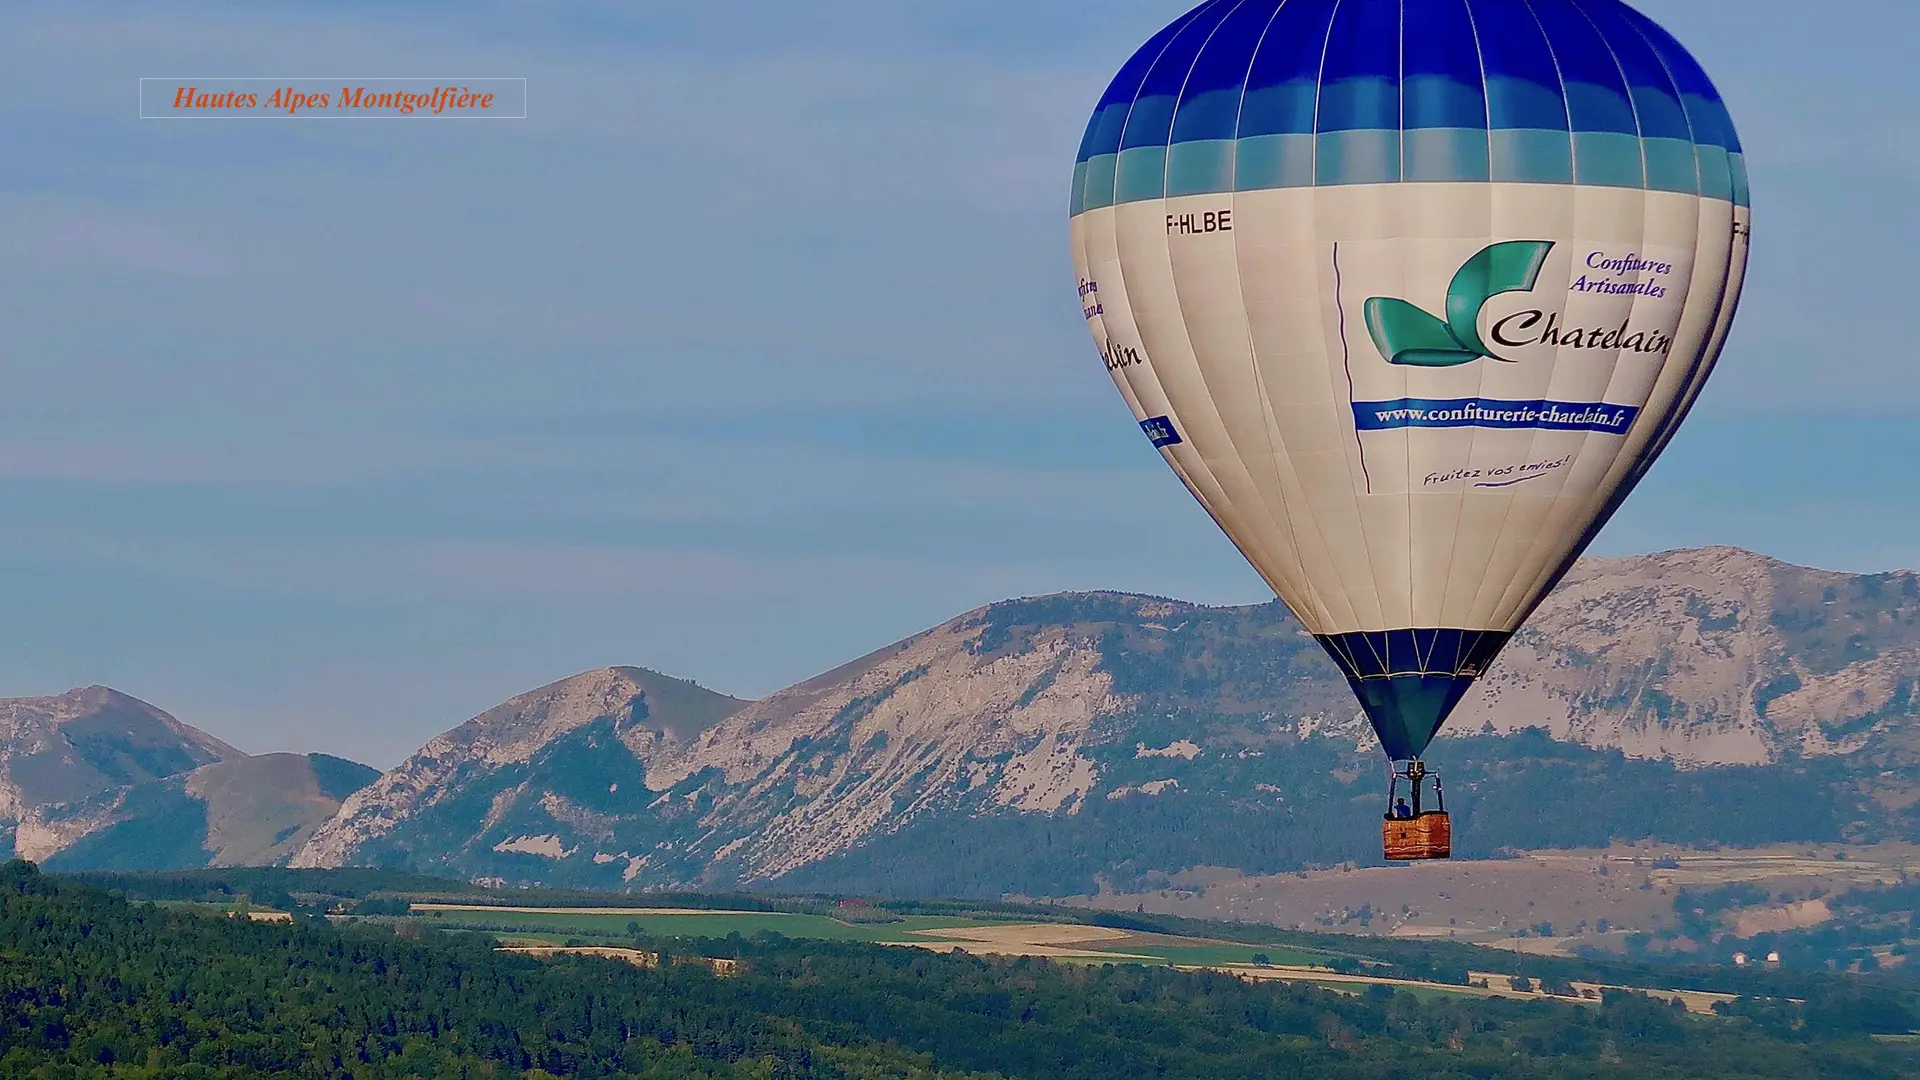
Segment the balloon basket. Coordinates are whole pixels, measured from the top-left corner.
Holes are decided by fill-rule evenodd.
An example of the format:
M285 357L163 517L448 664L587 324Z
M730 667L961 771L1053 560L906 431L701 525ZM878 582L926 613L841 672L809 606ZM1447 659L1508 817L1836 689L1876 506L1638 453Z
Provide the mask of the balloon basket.
M1387 861L1415 861L1451 858L1451 818L1445 810L1444 795L1438 774L1431 772L1422 761L1416 759L1394 768L1388 791L1388 809L1383 822L1383 854ZM1431 781L1436 806L1432 809L1422 807L1427 781ZM1410 809L1399 797L1399 783L1404 780L1409 785L1411 801Z
M1388 819L1383 822L1383 841L1384 857L1389 861L1412 861L1448 859L1451 853L1450 816L1444 811L1428 811L1415 818L1405 819Z

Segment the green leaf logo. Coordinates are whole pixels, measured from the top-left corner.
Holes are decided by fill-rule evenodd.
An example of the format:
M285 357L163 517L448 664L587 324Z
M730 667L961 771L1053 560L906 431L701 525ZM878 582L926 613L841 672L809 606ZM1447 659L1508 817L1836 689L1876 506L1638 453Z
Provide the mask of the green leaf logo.
M1493 353L1481 339L1477 327L1480 310L1497 294L1533 290L1547 255L1555 244L1550 241L1510 241L1488 246L1463 263L1448 287L1445 321L1400 298L1377 297L1366 300L1363 313L1371 336L1381 355L1391 364L1422 367L1452 367L1485 357L1514 363Z

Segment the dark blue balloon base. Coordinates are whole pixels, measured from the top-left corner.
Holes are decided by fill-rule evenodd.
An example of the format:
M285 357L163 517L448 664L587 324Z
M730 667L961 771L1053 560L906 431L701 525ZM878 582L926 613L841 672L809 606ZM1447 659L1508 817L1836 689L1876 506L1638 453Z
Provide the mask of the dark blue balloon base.
M1316 636L1343 671L1388 756L1395 760L1414 760L1427 748L1448 716L1510 638L1509 632L1447 629L1414 629Z

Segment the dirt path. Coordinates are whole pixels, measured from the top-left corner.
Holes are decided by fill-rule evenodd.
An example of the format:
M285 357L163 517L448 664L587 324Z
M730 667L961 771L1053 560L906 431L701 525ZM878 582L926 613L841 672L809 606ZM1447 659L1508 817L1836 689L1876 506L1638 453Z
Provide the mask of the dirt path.
M413 912L444 911L540 914L563 914L629 916L714 915L793 916L798 913L786 912L647 907L539 907L473 904L414 903L409 906Z

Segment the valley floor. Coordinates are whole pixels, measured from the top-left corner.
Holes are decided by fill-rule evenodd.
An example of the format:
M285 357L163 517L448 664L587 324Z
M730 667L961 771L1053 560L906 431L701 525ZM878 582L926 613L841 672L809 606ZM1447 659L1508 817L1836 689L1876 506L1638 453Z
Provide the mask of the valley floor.
M1743 907L1728 928L1738 936L1813 928L1834 918L1824 898L1858 887L1901 884L1920 871L1920 846L1899 843L1872 846L1796 845L1744 850L1696 850L1644 843L1589 850L1524 852L1510 859L1445 861L1371 868L1352 867L1252 877L1233 870L1199 869L1168 878L1162 888L1066 898L1065 903L1099 909L1257 923L1292 929L1406 937L1446 938L1526 952L1571 955L1582 946L1617 949L1628 935L1672 930L1684 913L1675 909L1681 889L1697 893L1738 884L1768 894L1770 902Z

